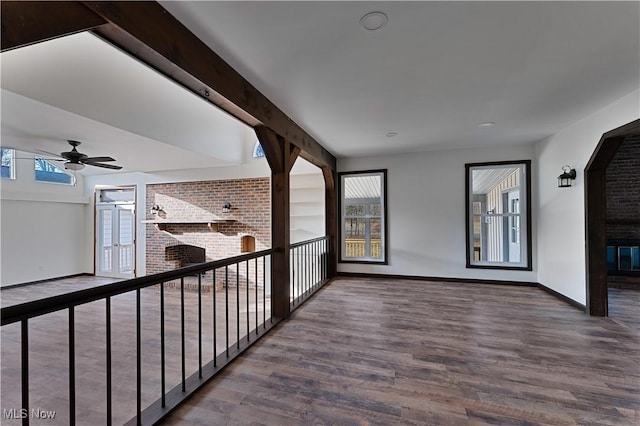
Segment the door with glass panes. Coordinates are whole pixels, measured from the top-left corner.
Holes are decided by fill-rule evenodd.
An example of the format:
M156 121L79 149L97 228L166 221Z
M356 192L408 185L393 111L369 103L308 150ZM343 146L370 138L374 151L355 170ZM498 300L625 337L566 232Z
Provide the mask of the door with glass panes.
M97 227L96 238L96 276L119 278L133 278L135 274L135 204L119 204L101 203L96 206L96 223Z

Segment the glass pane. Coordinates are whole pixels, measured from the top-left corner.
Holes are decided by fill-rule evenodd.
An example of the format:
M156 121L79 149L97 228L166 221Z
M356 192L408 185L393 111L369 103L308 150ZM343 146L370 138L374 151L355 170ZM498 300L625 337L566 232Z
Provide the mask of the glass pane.
M132 273L134 269L134 220L133 211L128 209L119 209L119 235L118 258L119 273Z
M606 250L607 266L608 270L613 270L617 269L616 256L616 250L614 246L607 246Z
M111 210L100 210L100 233L99 268L101 272L112 272L112 258L113 254L112 239L113 226L112 221L112 214Z
M341 176L342 214L342 252L341 259L346 260L369 261L385 262L384 239L384 199L383 188L384 170L359 174L348 173Z
M503 264L507 266L521 266L526 259L526 247L522 247L526 239L526 218L523 213L524 188L525 164L508 164L504 165L488 166L481 165L469 167L469 183L472 193L468 194L470 214L468 251L471 265L487 265Z
M70 185L74 184L75 180L74 176L49 161L38 157L34 157L35 180L39 182L43 182L58 183Z
M15 175L14 174L14 157L15 157L13 149L2 148L0 150L1 156L1 160L0 177L8 179L14 179Z
M134 188L127 188L125 189L106 189L100 190L99 197L99 202L107 202L111 203L120 202L135 202L135 192Z

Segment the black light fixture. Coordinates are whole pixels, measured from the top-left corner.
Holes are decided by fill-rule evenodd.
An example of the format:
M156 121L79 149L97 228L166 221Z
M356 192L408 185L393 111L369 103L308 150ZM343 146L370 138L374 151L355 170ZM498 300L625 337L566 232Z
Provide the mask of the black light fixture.
M562 188L567 187L571 187L573 180L575 180L577 175L576 170L567 165L562 166L563 173L558 176L558 187Z
M156 204L152 206L150 210L153 215L157 215L160 212L164 212L164 208L160 205Z
M229 213L231 210L231 205L230 201L225 201L222 208L222 213Z

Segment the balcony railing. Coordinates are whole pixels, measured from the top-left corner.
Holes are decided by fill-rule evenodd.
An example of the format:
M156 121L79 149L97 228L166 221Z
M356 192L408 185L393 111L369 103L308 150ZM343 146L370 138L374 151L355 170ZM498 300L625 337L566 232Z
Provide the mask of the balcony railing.
M290 310L293 311L313 294L325 283L328 278L329 237L318 238L293 244L290 247Z
M2 408L27 426L33 409L57 407L56 420L74 425L78 419L83 424L154 424L276 324L280 320L271 316L270 259L274 249L182 268L168 272L147 276L2 308L2 374L20 372L19 379L11 388L3 387ZM32 379L39 384L47 383L46 390L29 384ZM60 407L60 399L66 400L66 407Z
M9 387L3 386L2 404L4 421L9 421L6 414L25 425L29 425L32 410L55 409L57 423L142 425L156 423L281 320L272 316L271 279L272 256L276 248L206 263L1 308L2 371L5 378L14 377ZM296 309L328 280L329 237L323 237L290 245L290 310Z

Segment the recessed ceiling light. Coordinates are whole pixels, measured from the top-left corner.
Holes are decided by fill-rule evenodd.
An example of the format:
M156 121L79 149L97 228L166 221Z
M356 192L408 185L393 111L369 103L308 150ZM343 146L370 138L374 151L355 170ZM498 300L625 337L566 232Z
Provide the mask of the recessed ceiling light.
M387 134L386 132L386 137L394 137L398 135L398 133L396 132L388 132Z
M493 122L486 122L479 124L478 127L485 128L487 128L495 126L495 123Z
M387 15L385 13L376 11L365 14L360 20L360 23L366 30L373 31L377 30L383 27L387 23L388 19Z

